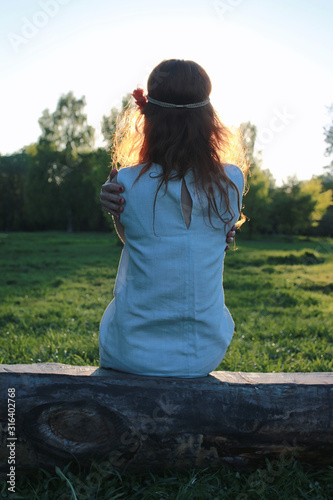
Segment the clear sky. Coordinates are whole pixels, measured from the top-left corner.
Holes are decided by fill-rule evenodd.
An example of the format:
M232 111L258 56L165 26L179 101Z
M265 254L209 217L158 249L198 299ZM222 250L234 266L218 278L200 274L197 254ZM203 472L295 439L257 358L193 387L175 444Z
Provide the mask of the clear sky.
M47 107L53 112L60 95L72 90L76 97L86 96L88 120L100 137L100 123L103 115L108 114L113 106L120 106L121 98L139 85L145 87L148 74L157 63L166 58L192 59L205 67L213 83L212 102L227 125L236 125L249 121L258 127L257 147L263 151L263 168L270 168L278 184L295 174L301 181L323 173L323 167L331 162L325 155L324 127L332 121L327 109L333 102L333 0L143 0L139 1L123 0L17 0L9 2L2 0L0 24L1 41L0 54L1 87L0 98L0 154L9 154L37 140L40 133L38 119Z

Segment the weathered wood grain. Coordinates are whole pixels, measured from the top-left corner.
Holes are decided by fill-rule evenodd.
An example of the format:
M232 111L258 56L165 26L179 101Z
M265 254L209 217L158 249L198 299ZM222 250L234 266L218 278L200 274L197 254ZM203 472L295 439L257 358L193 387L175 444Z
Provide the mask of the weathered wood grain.
M15 388L15 466L17 471L38 468L49 469L67 464L74 457L83 465L88 465L91 458L104 458L117 467L135 471L216 467L227 463L239 468L256 467L262 464L265 458L301 461L320 465L333 464L333 373L266 373L213 372L207 377L194 379L158 378L133 375L95 367L72 366L53 363L26 365L0 365L0 411L1 433L0 474L5 475L8 471L8 432L8 388Z

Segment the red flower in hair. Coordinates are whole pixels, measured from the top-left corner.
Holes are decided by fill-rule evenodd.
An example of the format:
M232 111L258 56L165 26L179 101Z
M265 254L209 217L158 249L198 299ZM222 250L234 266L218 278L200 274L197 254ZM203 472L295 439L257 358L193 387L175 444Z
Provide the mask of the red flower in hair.
M139 88L137 89L135 89L131 95L133 96L135 100L135 104L138 106L141 111L143 110L147 103L147 99L144 93L143 89Z

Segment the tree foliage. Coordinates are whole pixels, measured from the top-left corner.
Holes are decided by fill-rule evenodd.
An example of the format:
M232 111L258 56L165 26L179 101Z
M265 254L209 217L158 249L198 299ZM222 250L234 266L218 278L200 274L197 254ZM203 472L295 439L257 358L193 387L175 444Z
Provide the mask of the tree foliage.
M326 156L328 156L332 155L333 151L333 104L330 104L332 105L328 108L328 112L331 117L332 121L331 125L327 127L324 127L324 129L325 141L328 145L325 151ZM333 161L332 161L330 166L332 167L333 165Z
M124 96L122 100L121 109L114 107L111 110L109 115L103 115L102 119L101 128L105 143L108 150L111 148L112 138L116 131L117 121L118 117L129 107L131 106L131 94L129 93Z
M250 173L248 179L248 190L244 198L244 212L247 218L247 223L243 226L244 232L251 239L254 233L259 232L268 231L269 227L269 208L271 200L271 192L274 187L274 180L269 170L261 170L262 161L260 157L255 156L254 152L257 130L255 126L249 122L240 124L240 132L243 142L243 146L246 152L247 159L250 169Z
M243 231L251 238L254 233L264 232L275 233L288 233L291 239L293 234L297 233L310 235L314 227L319 226L322 218L327 215L329 207L331 206L332 192L328 187L332 177L327 174L325 178L326 185L323 178L319 177L306 181L301 182L294 177L289 177L282 187L275 188L275 182L270 171L261 169L262 158L254 155L256 135L256 127L248 121L240 125L240 131L243 138L243 145L247 152L247 157L250 168L250 173L248 183L248 191L244 198L244 212L248 219ZM333 125L330 130L333 131Z
M85 97L81 97L81 99L76 99L72 91L61 96L57 104L56 110L51 114L48 109L44 110L39 121L42 133L39 139L39 147L45 146L49 149L64 152L69 155L90 151L93 147L94 143L94 129L87 124L87 117L83 111L86 104Z
M87 154L92 152L94 143L94 129L87 124L87 117L84 112L85 98L76 99L71 91L67 94L61 96L57 104L56 110L52 113L48 110L44 111L39 121L42 132L38 142L36 160L31 180L36 178L36 169L44 181L51 185L46 191L52 190L57 200L58 216L67 221L67 230L72 231L75 224L77 228L77 218L74 207L81 205L81 211L84 212L87 206L86 200L93 198L94 194L85 183L87 164Z
M301 182L300 191L302 195L309 195L314 205L312 212L309 215L308 221L311 227L317 226L329 207L332 205L332 189L325 189L322 181L318 178L314 177L310 180L302 183Z
M271 211L272 222L277 232L288 233L291 240L293 235L308 226L309 218L314 209L315 204L310 195L301 193L301 183L294 177L289 177L287 182L283 186L276 189L273 196Z
M324 192L330 190L332 194L331 200L332 202L322 217L317 226L318 234L322 234L328 236L333 235L333 161L332 159L329 165L324 166L324 174L318 177L322 183ZM329 114L331 118L331 126L324 128L325 141L328 145L325 151L325 155L329 157L333 154L333 103L328 109Z

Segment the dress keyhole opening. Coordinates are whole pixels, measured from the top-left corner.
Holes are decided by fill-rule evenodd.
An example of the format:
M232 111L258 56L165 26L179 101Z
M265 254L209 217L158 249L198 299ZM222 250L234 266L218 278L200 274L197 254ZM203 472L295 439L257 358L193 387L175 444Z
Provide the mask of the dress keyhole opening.
M189 229L191 222L191 217L193 202L185 182L183 178L182 180L181 191L181 203L182 211L185 222L187 229Z

